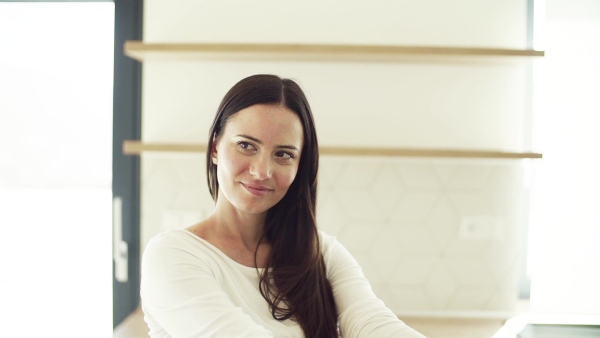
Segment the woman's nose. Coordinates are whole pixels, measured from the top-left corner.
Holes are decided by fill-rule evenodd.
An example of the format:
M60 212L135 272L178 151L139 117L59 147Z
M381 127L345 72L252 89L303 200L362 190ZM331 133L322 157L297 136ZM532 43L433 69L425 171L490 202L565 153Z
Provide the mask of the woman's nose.
M250 174L259 180L265 180L271 177L272 173L270 158L261 154L254 157L250 167Z

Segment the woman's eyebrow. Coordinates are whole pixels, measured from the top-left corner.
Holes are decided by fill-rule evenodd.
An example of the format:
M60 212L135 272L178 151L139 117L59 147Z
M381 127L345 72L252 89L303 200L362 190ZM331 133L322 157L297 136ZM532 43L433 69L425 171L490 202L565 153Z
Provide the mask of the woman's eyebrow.
M263 144L264 143L260 140L254 137L244 134L239 134L235 136L239 137L243 137L251 140L259 144Z
M263 143L262 141L256 138L246 134L239 134L235 136L246 138L255 142L262 145ZM278 145L277 148L294 150L296 151L300 151L299 150L296 146L290 145Z

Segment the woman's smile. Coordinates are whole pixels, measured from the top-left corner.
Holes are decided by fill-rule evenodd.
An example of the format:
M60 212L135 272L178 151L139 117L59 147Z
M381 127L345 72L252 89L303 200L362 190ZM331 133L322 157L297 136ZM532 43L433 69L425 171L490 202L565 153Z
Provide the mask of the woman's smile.
M263 196L274 190L262 185L240 182L241 185L248 191L252 194L258 196Z

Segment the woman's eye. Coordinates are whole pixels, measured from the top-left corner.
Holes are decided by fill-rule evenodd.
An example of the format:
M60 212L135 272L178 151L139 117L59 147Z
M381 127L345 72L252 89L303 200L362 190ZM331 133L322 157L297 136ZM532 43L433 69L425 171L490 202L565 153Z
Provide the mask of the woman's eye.
M250 143L244 141L240 141L239 143L238 141L238 145L241 149L246 150L256 150L256 148Z
M294 158L293 154L284 151L280 151L276 153L276 156L282 159L287 160L292 159Z

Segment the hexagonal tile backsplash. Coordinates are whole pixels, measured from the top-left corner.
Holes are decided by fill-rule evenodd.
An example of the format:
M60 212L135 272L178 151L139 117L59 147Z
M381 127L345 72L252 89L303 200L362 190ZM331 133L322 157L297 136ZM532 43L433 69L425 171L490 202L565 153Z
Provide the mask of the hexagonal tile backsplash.
M519 161L509 161L438 159L382 159L343 157L322 157L319 178L319 190L317 211L320 228L338 238L357 259L379 297L396 313L449 312L512 311L517 299L517 261L518 235L525 219L521 202L524 195L523 182L523 167ZM203 156L196 154L154 154L143 154L142 165L142 243L163 230L187 226L211 212L213 203L207 189Z

